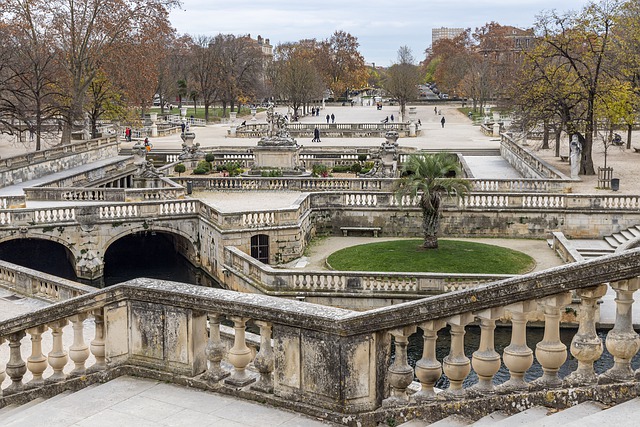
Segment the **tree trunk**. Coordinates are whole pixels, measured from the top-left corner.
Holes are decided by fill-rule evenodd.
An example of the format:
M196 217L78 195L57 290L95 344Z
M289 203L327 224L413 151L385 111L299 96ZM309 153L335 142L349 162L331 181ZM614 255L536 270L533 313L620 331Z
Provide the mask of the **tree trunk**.
M549 128L549 124L548 120L544 120L543 125L543 134L542 149L549 149L549 133L550 135Z
M627 127L627 149L631 149L632 134L633 126L632 124L628 124Z
M425 200L421 200L421 206L423 210L423 223L422 223L424 238L423 248L432 249L437 249L438 245L437 234L439 229L440 213L440 205L441 199L439 193L433 193L431 199L431 208L428 208Z

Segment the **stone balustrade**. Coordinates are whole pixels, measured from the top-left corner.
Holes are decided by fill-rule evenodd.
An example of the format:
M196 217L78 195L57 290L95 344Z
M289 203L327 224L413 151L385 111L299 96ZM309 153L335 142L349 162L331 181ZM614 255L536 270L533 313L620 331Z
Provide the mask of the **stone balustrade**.
M501 133L501 156L506 160L524 177L540 179L540 178L564 180L569 180L567 177L551 165L540 159L518 144L506 133Z
M292 298L304 299L311 302L322 303L356 309L369 308L373 306L385 306L394 302L417 299L425 296L472 288L513 276L505 275L430 273L410 273L338 271L302 271L273 268L258 261L233 246L226 246L224 252L225 286L233 290Z
M183 384L291 408L341 424L373 426L391 419L399 423L418 416L434 421L455 412L475 419L499 409L511 413L542 404L565 408L590 399L613 405L637 396L637 379L630 363L640 348L640 338L633 329L632 312L633 296L640 286L640 249L499 281L483 286L388 307L359 312L284 299L141 278L88 294L0 323L0 351L9 353L8 363L0 368L0 378L9 377L2 390L1 404L5 405L80 387L122 375L136 375ZM605 294L608 283L616 293L617 315L615 325L604 341L595 333L597 300ZM560 320L574 290L580 299L578 314L579 326L569 346L560 341ZM496 321L512 325L511 342L500 355L493 346ZM544 338L535 344L527 340L527 322L534 311L543 320ZM464 352L466 327L472 323L480 324L481 338L470 358ZM422 357L413 365L409 364L407 350L409 341L419 328L422 332ZM254 357L244 332L249 325L256 325L260 336L259 350ZM234 328L234 345L226 346L221 342L220 325L226 319ZM604 372L594 368L605 347L615 358L614 365ZM434 346L444 333L450 335L450 350L444 358L437 355ZM579 365L570 375L561 378L559 370L570 353ZM95 320L95 335L88 344L81 328L90 316ZM535 354L544 374L532 381L527 377ZM509 371L509 379L501 384L493 384L502 360ZM23 336L31 336L31 355L25 359L22 354ZM445 373L450 384L436 395L435 384ZM64 328L71 321L73 341L63 340ZM46 349L41 338L49 328L53 337ZM468 381L472 367L478 381ZM33 380L27 385L24 380L27 371ZM421 383L417 388L410 387L415 378ZM96 363L87 368L90 354Z
M312 137L315 128L317 127L323 137L348 137L352 136L365 137L383 137L387 131L392 130L399 132L401 137L409 135L410 128L408 123L314 123L295 122L287 124L287 129L292 136L297 137ZM238 127L236 131L236 137L247 137L254 138L266 135L269 130L269 125L262 123L247 123L246 125ZM419 132L419 128L415 131Z
M93 292L96 288L48 274L6 262L0 260L0 286L4 288L25 296L39 298L54 302L64 301L78 296Z

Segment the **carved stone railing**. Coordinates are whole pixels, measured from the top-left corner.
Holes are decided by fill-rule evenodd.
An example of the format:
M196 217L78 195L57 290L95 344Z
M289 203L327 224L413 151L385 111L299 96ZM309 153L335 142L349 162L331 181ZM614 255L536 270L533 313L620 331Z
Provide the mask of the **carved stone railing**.
M501 133L501 156L506 160L521 174L526 177L540 179L540 178L566 180L568 179L566 176L552 166L537 157L524 148L519 145L510 137L506 133Z
M312 302L329 304L332 299L338 298L343 301L339 306L353 308L371 307L374 300L378 306L388 305L385 301L413 300L426 296L472 288L513 276L509 275L430 273L377 272L318 270L314 271L308 270L303 271L273 268L258 261L233 246L225 246L224 251L225 285L230 289L248 292L257 292L267 295L301 298Z
M26 200L53 201L86 202L126 202L185 199L186 193L186 189L181 186L172 186L168 187L148 188L96 188L74 187L59 188L51 187L36 187L24 189Z
M95 288L55 276L3 261L0 261L0 287L10 290L24 296L45 299L52 302L58 302L96 291Z
M12 184L42 177L55 172L66 170L89 161L94 161L116 157L118 153L118 146L114 137L107 137L56 147L49 149L0 159L0 184L7 187Z
M354 191L364 190L390 192L398 186L398 180L386 178L320 178L298 177L206 177L184 176L170 178L175 182L185 186L188 181L192 182L193 188L199 190L245 191L250 190L270 191L283 189L295 191L333 191L337 190ZM572 181L562 180L518 179L474 179L469 179L472 185L472 192L481 192L504 193L508 192L523 193L531 192L540 193L549 193L562 192Z
M494 411L515 412L543 404L562 409L590 399L610 405L637 397L638 389L631 361L640 347L640 337L633 331L632 311L633 295L640 287L640 248L628 252L512 278L478 287L373 310L358 312L296 301L147 279L137 279L26 314L0 323L0 337L7 342L0 350L9 353L9 361L0 372L11 379L11 384L2 390L0 404L5 405L84 386L121 375L137 375L216 391L293 409L342 424L372 426L385 422L398 423L419 416L431 422L455 413L475 419ZM597 301L607 291L607 283L616 293L616 322L604 341L596 334ZM560 322L573 290L580 298L577 317L580 324L568 348L560 339ZM531 382L526 375L532 365L534 349L528 347L526 323L534 314L542 320L545 337L535 345L535 356L544 374ZM512 325L511 342L500 355L493 346L495 325L498 320ZM471 360L464 352L466 326L473 322L480 324L481 338ZM407 356L407 344L418 328L422 330L422 358L410 366ZM250 323L257 327L262 342L254 358L246 340L246 328ZM234 346L226 349L221 341L220 324L224 320L234 324ZM595 372L594 363L600 359L605 346L616 362L609 370ZM436 341L447 332L450 336L450 353L442 359L435 352ZM557 374L569 353L579 362L576 371L562 378ZM95 334L90 344L85 341L82 327L88 316L95 318ZM502 361L509 371L509 380L496 386L493 381ZM48 357L40 339L48 328L54 333ZM69 320L73 325L73 344L67 346L61 337ZM436 396L434 386L444 372L450 384ZM31 356L24 360L22 337L31 335ZM472 367L479 379L467 384ZM421 382L416 391L409 387L415 377ZM90 354L97 360L93 366L85 367ZM27 371L34 381L27 385L24 380Z
M287 129L293 137L312 137L316 126L323 137L348 137L352 136L363 137L383 137L387 131L392 130L399 132L401 136L410 134L409 123L306 123L299 122L287 124ZM236 131L236 137L249 137L253 138L267 135L269 128L269 124L255 124L249 123L244 126L239 126Z

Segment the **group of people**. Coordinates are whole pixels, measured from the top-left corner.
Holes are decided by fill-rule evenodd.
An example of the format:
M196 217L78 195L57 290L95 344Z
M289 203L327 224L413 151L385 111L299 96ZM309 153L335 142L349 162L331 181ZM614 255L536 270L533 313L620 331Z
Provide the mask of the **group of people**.
M326 116L326 120L327 124L330 123L330 119L331 121L331 123L335 123L335 115L332 113L331 115L327 114Z
M316 126L314 130L314 139L313 137L312 142L321 142L320 139L320 133L318 127Z
M320 108L312 107L311 114L311 116L319 116Z

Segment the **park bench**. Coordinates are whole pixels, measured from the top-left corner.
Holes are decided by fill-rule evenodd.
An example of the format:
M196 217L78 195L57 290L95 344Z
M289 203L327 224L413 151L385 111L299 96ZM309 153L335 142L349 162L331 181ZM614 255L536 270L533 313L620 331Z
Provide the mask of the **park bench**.
M367 227L353 226L349 226L347 227L342 227L340 228L342 232L344 237L347 237L349 231L367 232L369 231L373 232L373 237L378 237L378 233L381 231L381 227Z

